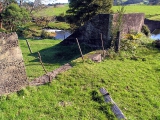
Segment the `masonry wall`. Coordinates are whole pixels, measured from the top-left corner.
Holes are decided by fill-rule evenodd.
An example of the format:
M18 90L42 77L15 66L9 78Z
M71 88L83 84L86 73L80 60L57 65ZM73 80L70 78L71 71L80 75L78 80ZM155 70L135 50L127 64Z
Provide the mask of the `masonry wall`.
M129 14L124 14L122 18L122 27L121 25L120 30L122 35L126 34L130 32L141 32L142 25L144 24L144 13L131 13ZM117 23L119 16L118 14L113 14L112 25L113 23L113 29L117 27L118 21Z
M146 19L144 20L144 24L146 24L152 33L155 29L160 29L160 21L157 21Z
M102 46L101 39L101 33L102 35L102 40L103 38L105 48L109 47L110 45L109 37L110 32L109 28L110 29L111 22L110 21L110 15L108 14L100 14L94 17L83 26L78 29L71 35L60 43L66 45L76 43L76 38L78 38L79 42L82 43L89 45L96 48L96 47L100 47Z
M101 34L102 34L102 38L104 42L104 45L105 49L110 47L111 43L111 38L112 34L111 33L113 29L113 31L117 29L118 14L99 14L89 21L83 26L81 27L77 30L71 35L60 43L66 45L76 43L76 38L78 38L79 42L82 43L92 46L96 48L102 48L101 38ZM122 20L122 26L120 27L121 35L126 34L133 31L136 32L140 32L143 24L144 24L144 14L142 13L135 13L131 14L124 14Z
M26 75L24 63L21 51L18 45L18 37L16 33L10 33L8 34L4 33L0 33L0 95L7 93L8 93L20 90L23 87L27 85L28 85L27 77Z

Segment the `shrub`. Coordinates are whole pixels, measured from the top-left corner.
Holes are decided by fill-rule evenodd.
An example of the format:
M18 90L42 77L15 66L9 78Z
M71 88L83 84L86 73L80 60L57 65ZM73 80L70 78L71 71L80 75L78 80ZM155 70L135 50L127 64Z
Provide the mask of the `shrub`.
M140 33L133 33L135 32L128 34L125 35L125 39L133 40L137 40L141 38L142 36L142 34Z
M145 34L147 36L151 35L150 34L150 31L147 25L144 24L142 27L141 32Z
M152 46L153 44L156 48L160 48L160 40L156 40L152 42Z
M42 30L41 34L41 38L43 38L44 39L49 37L48 33L44 30Z

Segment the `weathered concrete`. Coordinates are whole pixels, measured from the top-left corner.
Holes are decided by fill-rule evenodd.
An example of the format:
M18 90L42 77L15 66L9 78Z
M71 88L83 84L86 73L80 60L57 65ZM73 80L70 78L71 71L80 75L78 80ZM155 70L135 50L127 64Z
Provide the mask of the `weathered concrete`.
M102 40L103 38L105 48L109 47L110 46L110 42L108 37L111 35L109 35L110 29L109 31L110 27L110 18L111 18L109 14L100 14L96 16L85 24L85 25L81 27L77 30L71 35L67 38L61 42L61 44L65 44L66 45L72 43L76 43L76 38L78 38L79 42L82 43L89 45L93 47L98 47L102 46L101 41L101 33L102 35Z
M78 29L71 35L60 43L66 45L76 43L76 38L78 38L79 42L96 48L101 48L102 45L101 40L101 33L105 49L109 48L111 44L111 30L115 30L117 26L117 24L118 14L99 14L92 19L87 22L86 23L86 24ZM143 24L144 24L144 14L142 13L135 13L131 14L124 14L123 16L121 30L122 31L121 34L125 34L132 31L136 32L140 32Z
M122 18L122 24L120 28L121 35L128 34L126 33L133 32L141 32L142 25L144 24L144 13L131 13L129 14L124 14ZM114 29L115 28L116 28L118 22L117 21L119 15L117 14L113 14L112 24L113 26L113 31Z
M144 21L145 26L146 24L152 33L155 29L160 29L160 21L157 21L146 19Z
M28 84L28 83L25 70L22 54L20 49L18 45L18 37L16 33L12 33L8 34L4 33L0 33L0 95L7 93L8 93L20 90L20 89Z

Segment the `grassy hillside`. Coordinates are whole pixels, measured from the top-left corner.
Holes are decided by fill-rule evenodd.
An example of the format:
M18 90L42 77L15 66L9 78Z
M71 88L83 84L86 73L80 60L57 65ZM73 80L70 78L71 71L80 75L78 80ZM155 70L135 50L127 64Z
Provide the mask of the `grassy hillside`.
M73 68L68 71L58 75L54 81L50 84L34 87L28 87L16 93L5 96L0 96L0 119L4 120L8 119L19 120L21 119L26 120L30 119L35 120L39 119L48 120L108 120L112 120L116 119L110 109L110 105L104 103L103 96L99 92L99 88L104 87L107 89L114 100L124 113L128 120L160 120L159 110L160 112L160 96L159 98L160 90L160 54L159 50L154 48L149 45L144 46L139 46L136 51L137 59L130 59L130 53L121 51L120 57L112 57L112 59L107 58L103 62L99 63L95 63L89 60L83 63L81 59L74 60L79 53L78 47L75 46L65 47L58 44L61 41L53 40L29 40L32 49L34 53L31 55L28 50L26 44L24 40L20 40L20 45L23 53L25 64L26 64L27 74L29 78L33 78L41 75L44 73L42 68L39 64L37 60L36 52L39 51L42 55L43 61L47 70L50 71L61 65L66 62L72 61ZM112 56L116 55L113 52Z
M68 6L67 4L66 6L62 7L55 7L51 6L45 9L42 9L41 11L34 13L34 16L57 16L61 14L65 14L69 7Z
M128 5L130 6L125 6L126 13L145 13L145 17L149 19L156 20L160 20L160 6L156 5L157 6L141 5ZM63 7L57 7L59 8L48 7L48 8L38 12L37 14L37 12L33 15L38 16L51 16L56 15L65 14L66 10L68 10L69 7L67 6ZM116 11L121 7L119 6L113 6L112 9L114 12L118 12Z
M135 5L131 5L129 6L125 6L125 10L126 12L124 13L145 13L145 17L152 20L159 20L160 22L160 6L149 6L141 5L139 6ZM115 12L121 7L119 6L113 6L112 10Z

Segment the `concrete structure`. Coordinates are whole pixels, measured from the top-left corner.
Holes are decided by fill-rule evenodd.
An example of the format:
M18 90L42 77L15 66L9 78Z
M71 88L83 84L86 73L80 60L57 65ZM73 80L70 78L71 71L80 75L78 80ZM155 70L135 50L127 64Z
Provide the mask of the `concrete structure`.
M79 42L96 48L101 48L102 45L101 40L101 35L102 33L102 38L104 42L104 45L105 49L110 47L111 43L111 36L112 36L111 32L115 30L117 28L118 18L118 14L100 14L94 17L90 20L83 26L78 29L71 35L60 43L66 45L76 43L76 38L78 38ZM140 32L143 24L144 24L144 14L142 13L134 13L132 14L124 14L122 18L122 25L120 26L120 30L122 34L125 34L132 31L136 32Z
M8 34L4 33L0 33L0 95L7 93L8 93L20 90L20 89L28 84L27 78L24 65L22 54L20 49L18 45L18 37L16 33L10 33Z

